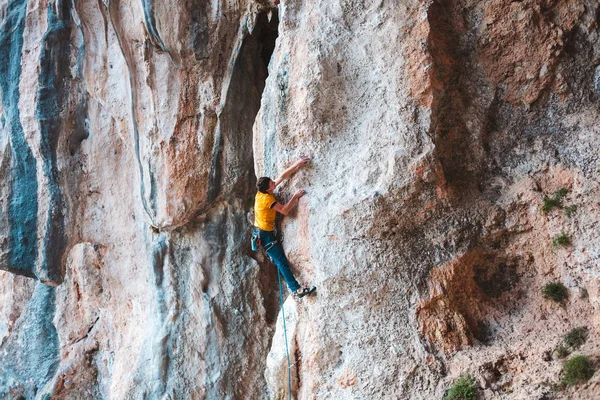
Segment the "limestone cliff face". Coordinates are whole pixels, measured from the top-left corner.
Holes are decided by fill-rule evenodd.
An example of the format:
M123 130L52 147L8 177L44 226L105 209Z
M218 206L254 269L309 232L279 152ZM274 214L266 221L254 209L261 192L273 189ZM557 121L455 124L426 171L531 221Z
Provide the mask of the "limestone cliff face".
M280 223L284 247L300 281L317 285L317 295L300 301L288 296L285 309L293 397L300 399L440 399L456 377L468 373L476 378L482 399L600 397L598 373L586 385L558 391L562 361L552 355L565 332L580 325L590 328L589 340L577 351L596 360L600 355L598 304L600 297L599 192L600 74L599 4L594 0L391 1L265 0L159 2L155 1L0 0L0 227L0 396L10 398L140 398L275 399L288 397L287 363L275 267L249 247L249 212L257 176L274 176L301 155L311 155L311 165L292 177L277 193L285 202L298 187L308 190L297 209ZM542 297L541 288L550 281L564 282L571 296L562 307ZM542 212L543 199L567 188L561 207ZM571 238L568 247L552 246L552 239L564 231Z

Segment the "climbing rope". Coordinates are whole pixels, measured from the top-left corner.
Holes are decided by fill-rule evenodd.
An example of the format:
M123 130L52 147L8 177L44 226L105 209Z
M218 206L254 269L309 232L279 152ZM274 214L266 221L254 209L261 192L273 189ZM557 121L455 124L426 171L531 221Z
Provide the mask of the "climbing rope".
M279 290L281 307L283 323L285 343L286 349L287 363L288 383L288 387L289 399L292 400L291 372L291 366L289 352L287 334L284 307L281 279L279 269L278 271L278 276Z

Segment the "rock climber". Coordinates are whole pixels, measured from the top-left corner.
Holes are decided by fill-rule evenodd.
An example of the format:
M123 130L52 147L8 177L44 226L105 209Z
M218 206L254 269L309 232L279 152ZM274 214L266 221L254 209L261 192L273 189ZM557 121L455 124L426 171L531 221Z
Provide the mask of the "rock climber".
M299 298L312 294L316 289L316 287L301 287L293 275L290 269L289 263L284 253L280 242L277 240L275 228L275 220L277 211L285 216L298 202L300 198L307 193L303 190L298 190L286 204L279 203L275 197L273 192L280 183L302 167L306 166L310 160L308 157L302 157L291 166L284 171L279 177L273 180L268 177L263 177L259 178L256 185L258 190L255 198L254 213L255 222L252 237L253 250L258 250L260 245L265 249L272 262L275 263L293 294Z

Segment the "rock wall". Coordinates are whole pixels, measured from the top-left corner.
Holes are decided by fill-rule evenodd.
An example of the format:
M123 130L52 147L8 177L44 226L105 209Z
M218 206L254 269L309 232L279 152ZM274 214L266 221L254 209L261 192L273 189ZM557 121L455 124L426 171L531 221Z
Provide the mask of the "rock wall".
M600 247L594 233L600 220L599 164L600 78L599 4L595 0L387 1L264 0L157 2L66 0L0 0L0 172L0 297L0 395L9 398L129 398L283 399L352 399L441 398L458 375L474 375L482 398L595 398L600 392L598 375L576 388L559 388L562 361L552 354L567 331L580 325L590 328L589 340L577 351L599 361ZM311 155L311 165L289 179L277 194L285 202L298 187L308 191L295 211L280 222L283 244L298 280L318 286L316 297L285 300L286 332L291 361L291 394L276 270L262 253L249 249L249 214L257 176L275 176L300 155ZM553 280L566 284L571 297L561 306L541 296L542 287ZM544 200L565 187L561 208L543 212ZM553 246L553 239L564 231L571 240L567 247Z

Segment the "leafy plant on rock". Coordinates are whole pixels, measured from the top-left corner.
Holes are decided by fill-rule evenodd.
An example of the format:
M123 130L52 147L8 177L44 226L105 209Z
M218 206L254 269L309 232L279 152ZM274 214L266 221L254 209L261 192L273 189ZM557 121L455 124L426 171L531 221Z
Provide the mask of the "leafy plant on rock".
M582 346L586 342L588 335L589 331L587 327L583 326L584 327L578 327L574 328L565 335L563 339L566 345L576 349Z
M568 193L568 189L562 188L554 193L553 197L544 197L542 206L541 210L545 213L550 212L554 208L562 208L562 200L566 195Z
M562 372L562 382L569 386L574 386L586 382L594 375L595 369L592 360L588 357L584 355L578 355L573 357L572 357L563 365Z
M475 400L477 397L477 389L475 379L470 375L463 375L457 380L455 382L446 394L442 400Z
M562 233L554 237L552 242L553 246L557 247L558 246L568 246L571 242L569 236L564 232L560 232Z
M562 188L561 188L554 193L554 197L559 200L562 201L563 198L567 195L568 191L568 189L564 187Z
M564 302L564 300L568 299L568 289L560 282L550 282L543 287L542 293L544 298L552 300L558 303Z

